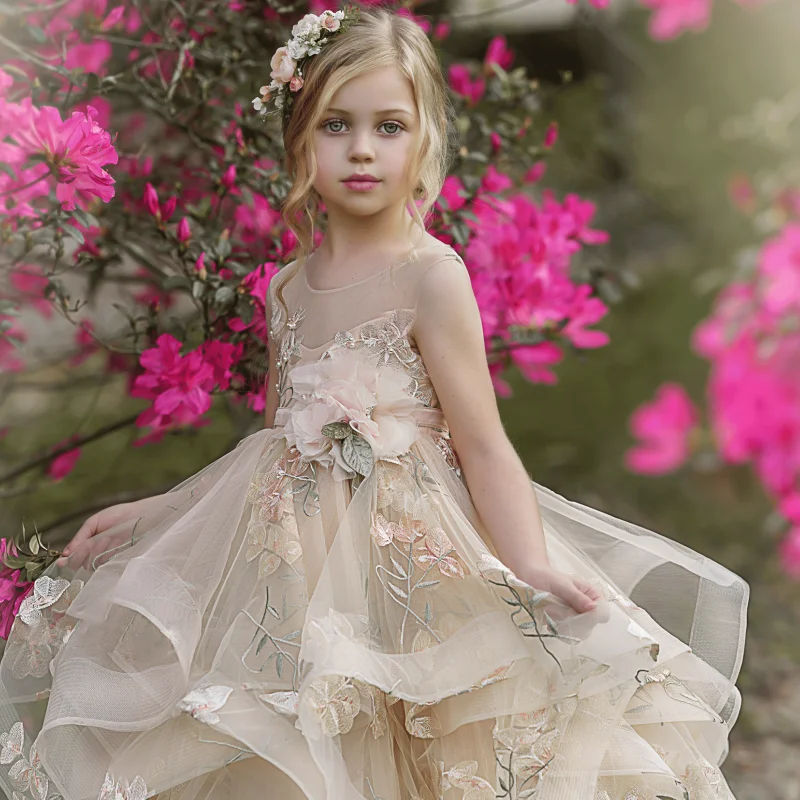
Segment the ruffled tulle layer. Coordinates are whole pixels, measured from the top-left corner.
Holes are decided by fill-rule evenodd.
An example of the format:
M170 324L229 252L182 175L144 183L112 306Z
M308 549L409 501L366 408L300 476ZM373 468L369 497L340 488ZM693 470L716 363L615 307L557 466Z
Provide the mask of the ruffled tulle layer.
M748 588L736 575L674 542L565 500L537 486L552 565L595 582L606 598L594 612L577 616L556 599L522 584L497 559L471 503L445 429L431 417L409 454L393 461L379 461L355 491L325 470L297 462L276 427L245 438L237 448L153 503L145 515L95 538L88 568L80 554L40 579L14 624L0 667L0 784L10 798L180 798L184 800L364 800L492 800L496 797L544 800L631 800L732 798L719 769L740 704L735 682L741 662Z

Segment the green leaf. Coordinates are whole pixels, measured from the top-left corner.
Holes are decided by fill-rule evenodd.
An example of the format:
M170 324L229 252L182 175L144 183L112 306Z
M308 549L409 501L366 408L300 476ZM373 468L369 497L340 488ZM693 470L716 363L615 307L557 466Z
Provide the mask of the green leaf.
M31 538L29 544L29 549L32 555L37 555L40 550L40 543L38 535L34 534Z
M99 227L99 222L93 214L89 213L82 209L76 208L71 213L72 216L76 218L79 223L86 228Z
M236 292L229 286L220 286L215 293L214 300L216 304L220 306L225 305L233 301L236 296Z
M353 434L353 431L349 424L345 422L338 421L324 425L321 431L323 435L334 439L341 440L345 439Z
M220 237L216 246L216 251L220 261L224 261L230 254L232 249L230 239Z
M48 39L47 35L44 30L40 27L35 25L27 25L26 28L32 39L38 43L43 44L47 43Z
M236 276L240 277L244 277L248 275L252 271L250 267L237 261L233 260L226 261L226 266L232 270Z
M346 438L342 442L342 455L346 464L357 473L367 478L370 474L374 465L374 459L372 449L368 441L362 437L355 434Z
M82 245L86 243L85 242L83 235L79 230L69 223L64 222L59 224L68 235Z
M197 280L192 283L192 293L193 297L197 300L201 300L204 296L206 291L206 285L203 281Z

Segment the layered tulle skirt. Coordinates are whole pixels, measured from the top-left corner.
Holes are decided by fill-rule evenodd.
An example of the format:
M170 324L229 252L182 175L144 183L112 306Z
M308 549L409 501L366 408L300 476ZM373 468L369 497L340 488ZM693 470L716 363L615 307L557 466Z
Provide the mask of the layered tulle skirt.
M739 577L679 544L573 503L537 486L552 567L592 580L605 597L593 612L577 615L552 596L523 584L499 561L475 511L439 411L419 410L422 435L404 457L378 462L361 484L334 480L330 469L302 462L281 435L281 422L242 440L235 449L151 504L141 516L103 533L64 567L52 566L20 608L0 666L0 784L9 798L239 800L492 800L496 798L550 800L725 800L732 796L719 769L741 703L735 683L742 659L748 587Z

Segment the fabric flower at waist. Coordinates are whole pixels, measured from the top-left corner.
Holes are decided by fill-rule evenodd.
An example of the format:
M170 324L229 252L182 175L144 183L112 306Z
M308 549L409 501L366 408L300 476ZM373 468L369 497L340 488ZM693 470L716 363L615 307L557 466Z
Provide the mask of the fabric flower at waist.
M333 476L337 481L357 476L368 477L377 459L392 459L407 453L420 434L414 412L424 405L408 391L411 377L394 367L371 365L351 350L342 350L315 363L296 366L289 374L294 394L283 433L289 446L294 446L304 458L333 468Z

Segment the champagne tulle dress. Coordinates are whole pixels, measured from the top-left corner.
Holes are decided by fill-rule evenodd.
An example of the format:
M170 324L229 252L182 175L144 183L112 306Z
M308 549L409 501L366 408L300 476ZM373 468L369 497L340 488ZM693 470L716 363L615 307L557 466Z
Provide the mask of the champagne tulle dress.
M147 797L180 800L646 800L728 800L733 797L719 769L741 704L736 681L743 653L748 586L738 576L678 543L565 499L536 484L552 567L590 580L604 595L595 611L577 615L556 598L528 587L500 562L474 507L435 392L412 335L418 294L425 272L458 254L442 243L421 249L409 260L345 287L327 290L309 287L304 265L289 265L270 282L269 299L280 402L274 428L260 430L158 500L141 518L117 526L94 540L94 569L53 565L21 606L0 665L0 785L12 800L142 800ZM287 311L275 295L281 282Z

